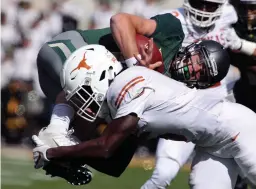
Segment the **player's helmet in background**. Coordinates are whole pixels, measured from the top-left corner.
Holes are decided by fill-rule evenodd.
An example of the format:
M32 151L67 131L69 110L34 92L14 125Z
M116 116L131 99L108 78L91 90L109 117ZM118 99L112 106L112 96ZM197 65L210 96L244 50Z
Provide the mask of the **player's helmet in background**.
M186 83L188 87L194 87L202 89L207 88L217 83L223 79L227 74L230 64L230 60L229 55L222 45L217 42L210 40L206 40L204 41L200 41L196 43L192 43L192 44L184 48L178 52L174 60L170 65L169 71L173 79Z
M212 26L219 18L222 13L222 9L225 3L227 3L227 0L184 0L184 2L183 6L185 10L186 15L193 25L200 27L204 27L203 28Z
M250 40L247 38L256 39L256 0L231 0L230 3L234 6L236 11L237 11L238 16L238 20L236 29L239 29L238 34L240 34L240 37Z
M105 99L105 96L109 87L110 83L114 78L122 69L121 63L117 61L113 54L107 50L104 46L98 45L88 45L80 48L71 54L64 64L61 77L61 83L66 96L67 101L71 102L74 106L78 109L77 114L86 120L92 122L96 119L98 114Z

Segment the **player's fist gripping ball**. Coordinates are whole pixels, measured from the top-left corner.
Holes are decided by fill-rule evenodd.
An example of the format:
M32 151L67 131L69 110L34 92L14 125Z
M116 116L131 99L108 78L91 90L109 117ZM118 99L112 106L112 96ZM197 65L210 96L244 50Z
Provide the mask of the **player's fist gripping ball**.
M140 54L142 53L140 47L143 46L147 49L149 45L149 38L146 37L142 35L138 34L136 34L136 40L138 49ZM153 54L151 62L151 64L158 62L158 61L163 62L163 60L161 52L157 45L153 42ZM157 71L161 73L165 72L164 71L164 64L161 65L161 66L155 69Z

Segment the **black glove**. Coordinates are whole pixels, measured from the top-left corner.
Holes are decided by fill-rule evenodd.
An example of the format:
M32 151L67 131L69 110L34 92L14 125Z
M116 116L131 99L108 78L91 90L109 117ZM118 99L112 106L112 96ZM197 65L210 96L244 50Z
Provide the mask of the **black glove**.
M42 167L44 168L42 169L46 171L46 175L51 175L51 177L60 177L64 179L69 183L73 185L84 185L90 183L92 179L92 173L85 165L83 166L73 165L72 167L72 164L64 166L64 165L57 164L53 162L49 162L46 166Z

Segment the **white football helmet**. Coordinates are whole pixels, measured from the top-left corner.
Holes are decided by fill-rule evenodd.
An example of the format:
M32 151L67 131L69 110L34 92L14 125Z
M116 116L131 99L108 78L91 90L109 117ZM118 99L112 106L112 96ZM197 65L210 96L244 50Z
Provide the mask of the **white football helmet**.
M88 45L78 49L74 52L69 57L64 64L63 69L61 75L61 83L66 96L67 101L71 102L74 106L78 109L77 114L86 120L92 122L96 119L99 113L104 100L111 81L122 70L122 66L120 62L116 59L112 53L107 50L104 46L98 45Z
M203 27L203 28L212 26L219 18L222 13L222 9L224 5L224 4L228 3L228 0L184 0L184 2L183 7L184 7L187 18L189 19L192 24L198 27Z

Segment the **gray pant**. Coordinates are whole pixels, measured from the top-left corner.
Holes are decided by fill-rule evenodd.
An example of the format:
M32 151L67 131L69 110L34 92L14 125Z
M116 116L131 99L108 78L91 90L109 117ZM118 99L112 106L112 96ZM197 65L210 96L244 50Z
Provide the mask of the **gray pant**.
M75 31L70 31L62 33L53 38L50 42L45 43L40 50L38 54L37 61L38 72L40 85L42 90L48 99L54 103L57 95L62 91L60 80L60 74L62 67L69 55L77 49L83 46L87 45L84 39L78 32L74 30Z

